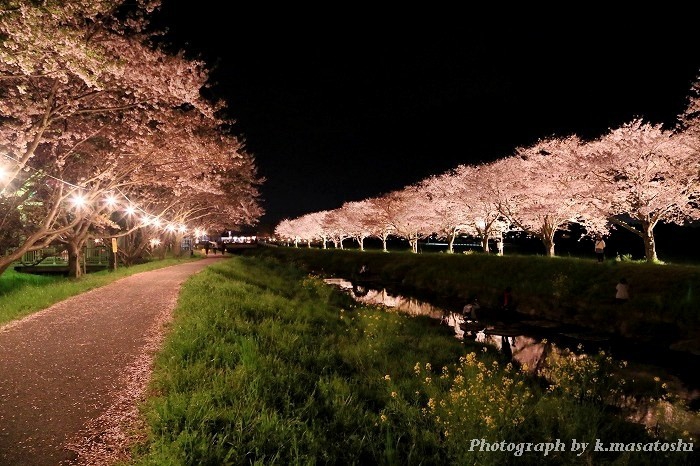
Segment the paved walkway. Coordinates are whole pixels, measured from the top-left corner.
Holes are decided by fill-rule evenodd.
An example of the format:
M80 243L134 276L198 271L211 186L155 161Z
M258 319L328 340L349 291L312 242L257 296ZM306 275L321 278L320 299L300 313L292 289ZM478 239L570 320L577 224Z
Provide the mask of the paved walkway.
M160 344L178 297L181 284L191 275L223 257L210 258L134 275L105 286L68 299L38 313L0 327L0 466L79 464L107 464L125 454L120 448L125 439L123 426L132 425L137 416L136 405L142 395L148 379L154 354Z

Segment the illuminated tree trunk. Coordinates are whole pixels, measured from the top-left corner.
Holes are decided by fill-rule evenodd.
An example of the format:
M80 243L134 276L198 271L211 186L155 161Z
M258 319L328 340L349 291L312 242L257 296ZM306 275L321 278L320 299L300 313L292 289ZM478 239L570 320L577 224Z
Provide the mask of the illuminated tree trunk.
M181 257L182 253L181 242L182 244L183 235L179 234L174 235L173 248L173 253L174 257Z
M644 225L644 231L643 236L645 251L646 262L654 262L658 261L655 246L655 240L653 231L653 227L649 224Z
M388 235L387 233L383 233L381 237L382 241L383 248L382 251L384 252L388 252L387 245Z
M448 249L447 253L454 253L454 242L457 234L457 230L453 228L451 235L449 236Z
M544 222L542 226L541 232L539 236L545 247L547 257L555 257L555 248L554 235L556 231L556 227L550 224L549 218L545 218Z
M357 238L360 248L361 251L364 251L364 237L362 236L360 236Z
M414 236L409 238L409 243L411 247L411 251L414 253L417 253L418 251L418 237L416 236Z
M640 220L641 226L641 231L625 222L612 217L611 221L617 225L621 226L638 236L644 241L645 257L647 262L652 263L658 261L655 244L654 228L658 222L658 220L645 218L645 219Z
M486 235L482 235L481 240L482 248L484 253L489 253L490 251L488 241L488 236Z
M82 243L81 241L71 241L67 243L68 259L68 277L79 278L82 274L81 264L80 263Z

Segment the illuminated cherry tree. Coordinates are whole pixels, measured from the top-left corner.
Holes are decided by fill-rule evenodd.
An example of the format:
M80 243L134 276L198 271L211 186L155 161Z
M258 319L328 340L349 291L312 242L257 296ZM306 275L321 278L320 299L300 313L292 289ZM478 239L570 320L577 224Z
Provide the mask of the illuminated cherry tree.
M383 206L384 200L380 196L366 199L365 209L366 207L366 215L364 216L365 226L372 236L382 240L382 247L383 252L388 252L387 243L389 237L396 232L388 215L388 211Z
M367 201L357 201L353 202L348 202L342 205L340 209L342 213L340 217L345 221L345 228L350 237L354 238L358 243L360 250L364 252L364 241L367 237L372 236L372 230L369 222L373 213L371 208L371 204Z
M286 241L291 241L294 243L294 247L298 247L298 244L301 238L299 231L295 226L299 223L294 224L296 219L287 219L289 218L281 220L275 228L275 235L280 238L284 239Z
M347 213L343 210L339 208L334 210L328 211L323 220L322 228L328 235L328 236L333 243L335 248L344 249L343 241L351 237L351 235L347 227L348 222L347 217Z
M427 200L425 204L428 209L428 229L438 233L448 239L448 253L454 253L453 244L458 233L464 230L468 221L465 203L465 197L459 194L464 188L462 181L452 172L430 177L422 181L419 185L419 191L423 192Z
M465 211L466 220L462 230L471 235L481 238L483 252L489 253L489 239L496 239L503 243L503 234L512 229L511 224L500 212L498 202L488 187L496 184L501 189L507 190L508 186L501 186L502 180L497 178L497 172L493 171L494 164L484 164L476 166L459 165L453 174L461 181L462 188L456 193Z
M379 207L382 211L382 215L392 227L395 234L406 239L409 243L412 252L418 253L418 240L429 233L431 212L428 199L423 191L416 185L411 185L402 190L394 191L382 196Z
M700 180L700 158L699 147L692 133L681 132L677 133L663 129L661 125L653 125L636 119L608 133L590 144L590 150L581 169L589 171L593 176L589 177L592 188L588 194L591 204L609 216L611 222L628 230L641 238L644 243L646 261L653 262L657 260L654 227L661 222L681 224L685 221L700 218L697 203L699 191L698 184Z
M543 243L548 256L554 256L555 252L554 234L561 229L565 229L572 223L583 222L584 203L576 189L580 185L573 181L579 174L566 171L563 161L582 152L582 144L578 137L571 136L564 138L552 138L540 141L528 147L516 148L516 155L498 161L491 166L493 180L490 187L501 213L518 228L539 238Z
M252 224L263 213L258 202L258 180L253 160L234 137L216 133L224 124L213 116L222 104L203 101L199 93L208 78L201 63L163 53L150 46L142 32L146 23L143 15L126 16L115 14L122 2L105 0L64 2L49 0L40 3L20 2L3 7L0 24L3 41L0 45L0 90L4 96L0 103L0 148L4 157L3 207L21 208L24 233L14 252L0 259L0 272L25 252L39 249L57 240L77 244L109 223L103 211L93 205L89 214L82 205L80 213L69 199L84 198L94 201L121 186L129 186L129 192L145 197L160 195L162 204L188 203L187 216L211 225L232 220ZM159 2L138 1L130 5L151 8Z

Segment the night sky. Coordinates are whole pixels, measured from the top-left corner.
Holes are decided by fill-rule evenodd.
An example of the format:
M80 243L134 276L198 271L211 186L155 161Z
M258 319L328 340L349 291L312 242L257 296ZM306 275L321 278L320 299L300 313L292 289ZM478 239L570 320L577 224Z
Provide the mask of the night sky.
M575 133L584 138L595 137L636 117L671 126L683 108L691 85L700 70L700 55L693 28L677 27L672 33L661 25L662 15L652 21L598 22L579 26L568 22L501 24L482 25L478 17L466 17L450 11L403 11L400 16L366 11L319 12L311 17L295 10L244 12L239 5L213 1L186 2L165 0L158 24L169 26L171 40L194 57L202 57L212 68L212 94L227 101L237 134L242 137L266 181L261 189L265 214L261 224L274 227L282 218L294 218L309 212L337 208L343 203L386 193L463 164L491 161L511 154L515 147L534 143L538 138Z

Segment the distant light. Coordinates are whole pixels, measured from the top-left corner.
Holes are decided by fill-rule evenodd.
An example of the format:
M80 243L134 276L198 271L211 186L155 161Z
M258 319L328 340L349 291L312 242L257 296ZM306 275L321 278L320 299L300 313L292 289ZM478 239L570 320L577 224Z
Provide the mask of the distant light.
M147 215L143 215L141 218L141 221L143 225L148 225L153 221Z
M136 209L132 206L130 205L125 208L125 213L128 215L133 215L136 211Z
M178 229L179 232L184 233L187 231L186 226L184 225L180 225Z
M156 217L152 220L152 224L157 227L160 227L162 223L161 219L157 217Z
M155 247L161 244L161 240L159 239L153 238L155 239L151 239L149 242L151 246L151 247Z
M174 232L176 229L176 227L174 225L170 224L168 226L167 224L166 230L170 232Z

